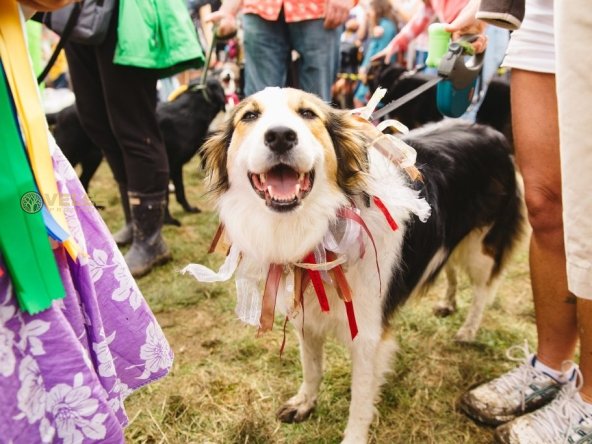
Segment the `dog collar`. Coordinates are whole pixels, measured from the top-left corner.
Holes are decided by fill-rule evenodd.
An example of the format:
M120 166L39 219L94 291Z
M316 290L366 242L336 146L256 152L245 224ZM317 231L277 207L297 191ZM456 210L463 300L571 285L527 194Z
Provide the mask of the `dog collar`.
M278 295L282 294L284 300L293 302L286 307L287 319L298 315L303 306L303 297L307 287L311 283L322 312L329 312L330 308L324 283L334 286L339 297L344 303L352 340L356 337L358 330L355 316L351 289L347 281L344 268L350 262L365 256L365 245L363 234L367 236L373 248L380 285L380 271L376 246L372 234L355 206L349 206L338 209L336 221L330 228L319 245L298 262L283 264L271 263L267 269L254 266L247 261L238 248L225 242L223 225L219 226L207 253L218 251L226 255L226 259L217 272L199 264L189 264L181 272L190 274L200 282L214 282L229 281L234 275L237 293L236 313L241 321L258 327L258 334L272 330ZM383 214L388 225L394 231L399 227L382 200L377 196L373 196L372 200L378 210ZM260 283L265 277L265 283L262 294L260 290Z

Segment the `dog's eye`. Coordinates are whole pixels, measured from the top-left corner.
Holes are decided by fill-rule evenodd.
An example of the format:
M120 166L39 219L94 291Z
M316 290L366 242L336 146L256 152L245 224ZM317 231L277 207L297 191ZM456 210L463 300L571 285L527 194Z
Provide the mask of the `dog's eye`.
M317 117L317 115L311 110L306 108L302 108L298 110L299 115L302 117L306 119L313 119Z
M256 111L248 111L242 116L241 120L244 121L253 121L257 119L259 117L260 113Z

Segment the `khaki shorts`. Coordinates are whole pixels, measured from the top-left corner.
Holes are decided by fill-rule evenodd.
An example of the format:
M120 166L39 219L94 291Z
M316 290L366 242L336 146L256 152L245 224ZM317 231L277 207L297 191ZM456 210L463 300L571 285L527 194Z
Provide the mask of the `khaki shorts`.
M592 52L589 45L592 40L592 9L588 0L558 0L555 4L555 21L557 54L556 71L560 135L561 168L562 174L564 228L567 260L568 284L570 291L580 298L592 299Z

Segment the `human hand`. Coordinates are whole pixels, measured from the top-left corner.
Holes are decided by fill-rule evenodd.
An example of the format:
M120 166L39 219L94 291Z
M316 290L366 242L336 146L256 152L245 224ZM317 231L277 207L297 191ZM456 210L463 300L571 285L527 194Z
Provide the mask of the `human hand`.
M81 0L18 0L22 5L34 10L41 11L52 11L63 7L71 3L75 3Z
M384 33L384 28L381 26L374 26L372 30L372 36L375 38L380 38Z
M390 64L393 55L397 53L400 48L395 36L389 43L386 47L371 57L371 61L384 61L385 64Z
M233 13L224 11L221 9L206 15L205 20L207 22L211 22L217 25L217 36L221 37L230 36L236 33L238 28L236 18Z
M487 37L483 34L485 29L486 24L483 21L476 19L475 15L479 10L480 0L470 0L468 4L463 8L455 19L449 24L444 24L444 30L453 34L451 39L456 40L464 35L471 34L476 36L476 40L471 43L476 54L484 51L487 45Z
M326 0L325 10L324 29L333 29L346 22L348 18L349 12L353 7L353 0Z

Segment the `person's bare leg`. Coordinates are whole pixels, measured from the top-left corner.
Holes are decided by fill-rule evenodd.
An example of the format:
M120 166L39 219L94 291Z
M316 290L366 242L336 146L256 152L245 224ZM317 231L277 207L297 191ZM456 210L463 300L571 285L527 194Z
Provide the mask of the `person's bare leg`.
M556 96L554 75L513 69L511 82L512 120L517 164L524 180L526 202L529 220L532 227L529 256L531 279L535 310L538 341L537 358L543 363L559 371L563 360L572 359L577 341L577 327L575 298L568 292L567 283L562 218L560 163Z

